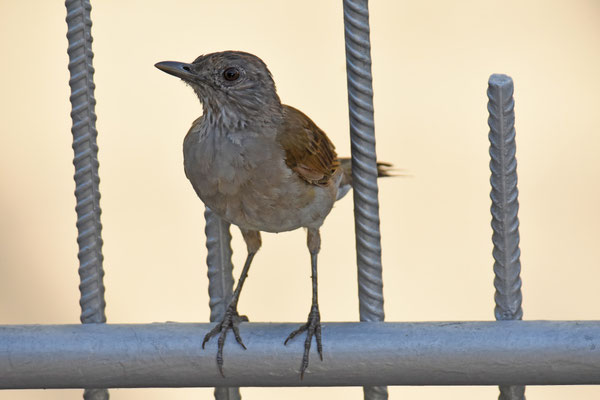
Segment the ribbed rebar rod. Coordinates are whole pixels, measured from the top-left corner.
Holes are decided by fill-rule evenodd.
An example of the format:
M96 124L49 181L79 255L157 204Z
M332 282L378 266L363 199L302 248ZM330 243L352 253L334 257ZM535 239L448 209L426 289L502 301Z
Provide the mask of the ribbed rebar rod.
M377 160L375 146L373 95L372 86L368 0L343 0L348 95L349 107L355 224L359 295L360 321L384 321L380 229L377 177ZM364 387L364 396L365 400L386 400L388 396L387 387Z
M227 338L227 375L222 378L215 364L216 341L208 342L206 351L201 348L202 337L215 325L170 323L140 324L28 325L0 326L0 389L68 388L82 387L90 383L104 387L319 386L437 385L560 384L600 384L600 321L490 321L486 322L390 323L376 322L348 323L323 323L322 328L328 339L323 362L314 363L301 381L298 371L298 356L303 350L303 341L295 341L282 346L282 341L298 324L245 323L240 325L240 331L248 350L236 345L233 335Z
M233 271L231 241L230 224L219 217L207 207L204 214L206 223L205 227L207 254L207 272L209 280L209 292L210 300L209 304L211 309L210 322L220 321L223 317L232 295L234 282L232 271ZM216 400L241 400L239 388L235 387L215 387L214 395Z
M495 316L497 320L521 320L523 315L520 270L520 264L517 175L515 132L514 124L515 120L513 95L514 87L512 79L506 75L494 74L489 78L488 97L490 154L491 184L491 206L493 235L494 278L495 294ZM499 400L525 400L525 386L504 386L499 387L500 391Z
M69 61L72 113L71 111L75 173L74 177L76 186L75 190L79 249L78 256L79 260L81 323L102 323L106 322L103 277L104 273L102 264L103 260L100 216L101 212L99 202L100 198L96 136L97 138L94 91L95 87L93 80L94 69L92 65L93 53L91 47L92 41L91 28L92 24L90 16L91 6L89 0L66 0L68 33L67 31ZM84 398L88 400L97 400L108 399L108 391L104 389L85 389Z

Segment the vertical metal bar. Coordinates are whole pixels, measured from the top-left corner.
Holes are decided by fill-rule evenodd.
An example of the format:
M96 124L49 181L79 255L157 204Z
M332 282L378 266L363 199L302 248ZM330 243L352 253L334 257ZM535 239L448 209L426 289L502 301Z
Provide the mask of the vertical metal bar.
M219 217L207 207L204 214L206 223L205 227L207 254L207 263L209 283L210 309L211 309L210 320L212 322L220 321L223 317L227 307L232 298L234 280L232 275L233 267L231 259L232 257L230 224ZM214 391L215 400L241 400L239 388L235 387L216 387Z
M96 136L97 138L94 91L95 87L93 80L94 69L92 65L93 53L91 47L92 41L91 28L92 24L90 16L91 6L89 0L66 0L67 15L66 20L68 27L67 37L69 43L68 47L72 112L71 110L75 174L74 177L76 185L75 189L79 251L78 256L79 260L81 323L106 323L103 276L104 276L100 217L101 211L99 203L100 198ZM108 399L109 395L107 389L85 389L84 398L90 400Z
M513 95L514 87L512 79L506 75L494 74L489 77L488 97L490 154L491 184L492 188L490 196L492 200L491 210L492 216L494 269L495 303L496 301L495 314L496 320L521 320L523 314L520 272L521 268L520 264L518 202L516 149L514 124L515 120ZM525 400L525 386L507 386L500 386L499 400Z
M384 321L381 254L377 176L377 163L375 147L373 96L371 66L368 0L344 0L343 4L348 91L352 160L353 188L358 274L360 321ZM388 398L387 387L364 387L364 397L368 400L382 400Z

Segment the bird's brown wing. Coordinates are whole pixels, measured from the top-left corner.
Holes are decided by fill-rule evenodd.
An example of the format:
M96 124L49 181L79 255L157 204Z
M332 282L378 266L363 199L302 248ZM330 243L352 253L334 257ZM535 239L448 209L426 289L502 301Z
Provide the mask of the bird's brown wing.
M284 115L285 121L280 132L278 132L277 140L285 151L285 161L287 166L299 175L302 179L311 184L323 186L327 185L333 174L340 165L335 151L335 147L323 131L307 116L300 111L290 106L284 105Z

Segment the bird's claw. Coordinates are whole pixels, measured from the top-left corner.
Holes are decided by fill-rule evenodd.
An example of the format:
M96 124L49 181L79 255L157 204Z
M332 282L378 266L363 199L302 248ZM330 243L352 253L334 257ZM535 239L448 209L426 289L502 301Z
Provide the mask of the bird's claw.
M317 345L317 350L321 361L323 361L322 348L320 315L318 307L319 306L313 305L309 314L307 322L289 334L284 343L286 346L288 342L299 334L306 331L307 334L304 345L304 352L300 372L300 378L302 380L309 363L309 355L313 336L315 337Z
M222 321L217 324L213 329L205 335L202 344L202 349L205 349L205 344L209 341L211 337L216 336L219 332L218 345L218 349L216 359L218 368L221 375L225 377L223 370L223 349L228 330L231 329L237 342L246 350L246 347L243 342L238 327L240 322L247 322L248 318L245 316L240 316L235 307L229 306Z

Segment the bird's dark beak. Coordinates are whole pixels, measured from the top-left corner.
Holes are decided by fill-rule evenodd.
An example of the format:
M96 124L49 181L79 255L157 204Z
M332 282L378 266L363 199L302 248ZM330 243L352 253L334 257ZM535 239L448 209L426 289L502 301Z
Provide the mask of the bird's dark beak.
M191 70L192 65L180 62L168 61L155 63L155 67L167 73L175 76L187 81L191 80L197 76Z

